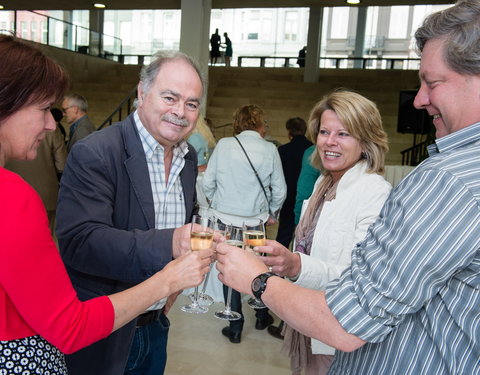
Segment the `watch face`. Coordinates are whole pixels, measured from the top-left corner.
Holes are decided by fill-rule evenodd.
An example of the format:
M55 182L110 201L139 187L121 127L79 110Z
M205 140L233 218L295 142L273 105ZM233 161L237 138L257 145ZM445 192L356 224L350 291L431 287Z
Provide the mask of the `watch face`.
M260 290L262 283L262 281L258 278L254 280L253 287L253 291L257 291Z

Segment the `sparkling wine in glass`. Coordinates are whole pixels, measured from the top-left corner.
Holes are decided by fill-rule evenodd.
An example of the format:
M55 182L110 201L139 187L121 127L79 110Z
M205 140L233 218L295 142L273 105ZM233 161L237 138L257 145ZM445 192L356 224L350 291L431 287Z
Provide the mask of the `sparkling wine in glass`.
M213 221L209 218L198 215L194 215L192 219L190 241L192 251L196 251L208 249L212 246L214 227ZM198 286L195 288L193 301L189 304L181 307L182 311L196 314L205 313L209 310L205 307L201 306L198 301Z
M243 228L243 238L244 244L252 249L256 246L262 246L266 245L266 239L265 228L264 223L260 220L258 220L258 223L253 223L253 225L248 225L244 223ZM254 298L250 298L247 303L251 307L255 309L259 309L266 308L263 302L259 299ZM254 252L258 255L260 253Z
M202 290L198 294L198 303L203 306L209 306L213 304L213 298L205 292L206 290L211 272L212 266L213 268L214 263L211 263L209 272L207 274L203 283ZM231 225L223 223L215 218L213 218L215 232L217 232L227 239L230 237L230 229ZM193 301L194 297L194 293L189 294L189 298Z
M227 297L225 306L224 310L215 312L215 317L224 320L237 320L241 318L241 314L237 312L231 310L232 287L228 287ZM230 229L230 235L224 237L228 239L225 242L230 245L238 247L244 250L243 233L243 228L231 226Z

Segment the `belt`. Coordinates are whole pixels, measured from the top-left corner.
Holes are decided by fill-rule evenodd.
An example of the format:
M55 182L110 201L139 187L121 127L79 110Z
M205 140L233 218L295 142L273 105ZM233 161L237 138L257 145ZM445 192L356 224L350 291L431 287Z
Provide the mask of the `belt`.
M163 309L149 311L138 316L136 324L136 327L142 327L152 323L159 320L160 317L163 313L164 309L162 308Z

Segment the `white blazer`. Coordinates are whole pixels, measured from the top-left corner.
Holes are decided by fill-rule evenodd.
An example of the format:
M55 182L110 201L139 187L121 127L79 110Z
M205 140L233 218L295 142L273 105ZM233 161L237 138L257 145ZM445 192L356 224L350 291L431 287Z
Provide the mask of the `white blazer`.
M310 256L300 253L301 259L301 270L298 278L294 283L312 289L325 290L329 281L339 277L343 270L351 264L351 253L356 244L364 239L369 226L376 221L381 209L389 194L392 187L381 175L366 173L367 166L365 162L359 162L342 176L338 184L334 200L324 202L323 208L317 223L313 239ZM312 338L312 354L334 354L335 349ZM308 199L303 203L302 216L308 204ZM321 175L316 183L315 189L323 178Z

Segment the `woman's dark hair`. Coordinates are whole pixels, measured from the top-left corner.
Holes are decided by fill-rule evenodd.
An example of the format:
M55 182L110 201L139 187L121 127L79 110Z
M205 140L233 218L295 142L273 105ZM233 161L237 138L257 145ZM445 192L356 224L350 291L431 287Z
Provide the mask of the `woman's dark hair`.
M0 35L0 123L7 118L25 106L44 101L52 98L56 101L62 98L69 84L68 74L59 64L55 62L36 47L10 35Z

